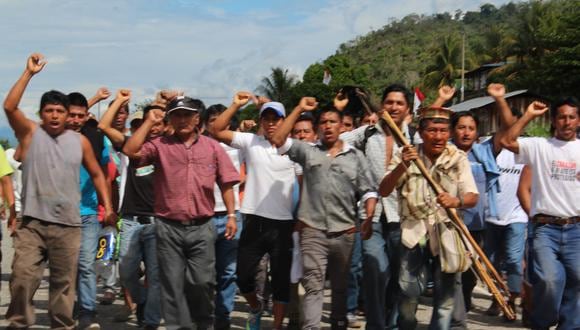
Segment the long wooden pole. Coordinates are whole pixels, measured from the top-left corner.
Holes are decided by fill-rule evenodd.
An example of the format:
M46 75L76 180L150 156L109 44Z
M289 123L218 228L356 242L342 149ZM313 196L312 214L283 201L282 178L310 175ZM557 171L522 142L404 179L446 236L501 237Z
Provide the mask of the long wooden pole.
M505 298L497 287L494 282L498 283L502 290L509 296L509 289L501 277L497 272L485 254L471 235L469 231L461 219L458 215L456 210L452 208L445 209L450 218L462 234L462 239L467 239L469 243L475 251L476 255L472 255L473 265L480 278L485 282L507 318L513 320L516 318L515 313L510 306L506 303ZM406 146L410 145L409 143L399 128L389 115L387 111L383 111L381 117L385 120L391 131L394 137L400 145ZM416 159L413 163L417 166L424 177L437 194L444 192L443 188L432 178L424 163L421 159ZM480 261L484 261L485 269ZM489 276L488 272L492 275L493 279Z

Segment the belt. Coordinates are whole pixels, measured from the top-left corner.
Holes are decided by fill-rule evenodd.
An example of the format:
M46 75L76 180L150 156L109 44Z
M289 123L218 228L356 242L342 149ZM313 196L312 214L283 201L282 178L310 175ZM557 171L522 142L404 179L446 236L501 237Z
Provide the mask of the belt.
M534 223L543 224L551 224L560 225L575 224L580 222L580 216L568 217L558 217L542 214L537 214L533 217L533 221Z
M181 224L183 226L199 226L205 224L212 219L210 218L212 217L207 217L205 218L200 218L196 219L184 220L177 221L169 220L170 222L175 223Z

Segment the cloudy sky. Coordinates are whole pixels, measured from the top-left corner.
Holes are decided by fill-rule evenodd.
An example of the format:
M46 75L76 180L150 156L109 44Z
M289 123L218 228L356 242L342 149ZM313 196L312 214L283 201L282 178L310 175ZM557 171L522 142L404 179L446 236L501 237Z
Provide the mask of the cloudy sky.
M288 1L266 0L248 1L236 0L91 0L47 0L43 1L23 0L0 0L0 96L2 100L23 69L29 54L36 51L46 55L48 66L32 80L20 107L30 115L37 110L39 97L45 90L56 89L64 92L79 91L90 97L99 86L108 86L113 92L120 88L132 88L135 103L153 97L157 90L167 88L182 89L186 94L203 99L207 105L220 102L227 103L236 90L254 90L262 77L269 73L271 67L282 66L300 77L309 65L334 53L340 44L386 24L393 18L401 18L410 13L430 14L437 12L461 10L476 10L482 3L504 4L506 0L318 0L300 0ZM3 112L0 116L0 130L8 125Z

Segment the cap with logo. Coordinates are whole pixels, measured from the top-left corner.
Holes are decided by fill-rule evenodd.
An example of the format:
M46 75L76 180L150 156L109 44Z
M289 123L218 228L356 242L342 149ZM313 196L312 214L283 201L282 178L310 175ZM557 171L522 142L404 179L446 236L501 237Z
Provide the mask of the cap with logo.
M185 96L177 96L177 97L170 101L166 107L168 116L171 112L172 112L180 109L197 112L199 113L200 111L197 104L192 98Z
M279 117L285 117L286 113L285 112L285 108L283 104L279 102L268 102L264 104L263 105L260 110L259 114L260 118L264 112L268 110L272 110Z

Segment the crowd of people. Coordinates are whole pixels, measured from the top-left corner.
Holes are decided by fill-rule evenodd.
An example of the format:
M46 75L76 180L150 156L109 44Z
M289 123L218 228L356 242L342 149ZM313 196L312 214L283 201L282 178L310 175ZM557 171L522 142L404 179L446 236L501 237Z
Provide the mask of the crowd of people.
M500 126L488 140L478 135L478 117L470 111L456 113L445 107L456 91L447 85L440 88L435 102L413 114L411 95L406 87L396 84L385 87L377 108L362 87L344 86L332 101L303 97L291 112L283 104L248 92L236 92L231 105L205 105L201 100L163 90L145 109L130 114L131 90L120 89L98 122L88 109L112 95L103 87L90 99L77 92L66 94L52 89L41 96L38 118L28 118L18 106L29 82L47 64L41 54L31 54L25 70L4 99L4 111L19 143L15 150L0 151L0 181L15 251L10 280L11 301L6 315L10 329L28 328L36 322L32 300L47 266L49 270L49 315L51 329L101 329L97 315L97 276L95 261L101 229L107 225L119 229L118 270L101 276L104 289L101 304L111 304L117 297L117 271L126 305L115 320L124 322L133 315L144 329L229 329L236 293L244 297L247 307L246 329L260 329L263 313L272 312L274 329L320 329L325 287L331 290L330 321L332 329L360 328L363 314L367 329L416 329L419 297L428 293L434 298L430 329L465 329L477 278L469 266L476 255L450 217L449 209L459 210L463 223L503 276L509 289L504 301L491 301L487 314L512 320L502 307L516 311L516 299L522 298L524 319L533 329L580 329L580 203L574 201L580 194L580 153L578 100L571 96L549 106L534 100L521 115L509 108L503 84L489 84L487 92L495 101ZM550 111L551 138L519 138L527 124ZM252 102L259 110L257 122L238 119L237 113ZM421 169L422 165L443 191L434 190ZM411 143L403 145L398 133Z

